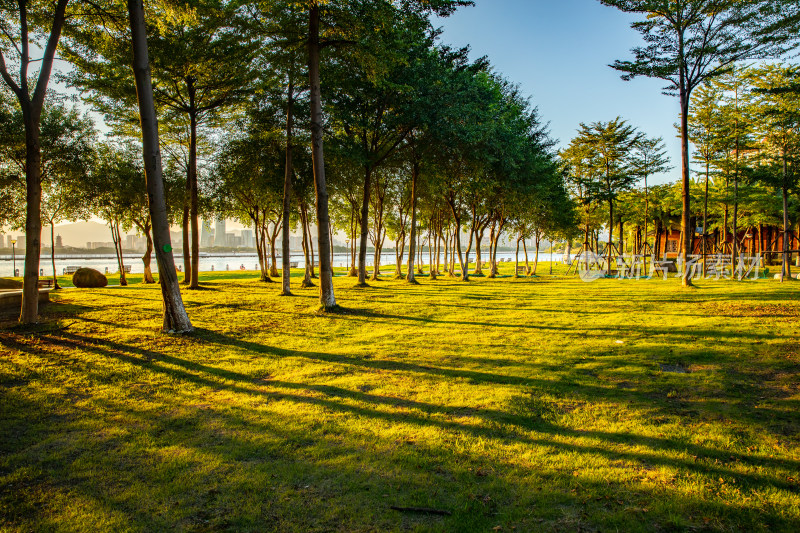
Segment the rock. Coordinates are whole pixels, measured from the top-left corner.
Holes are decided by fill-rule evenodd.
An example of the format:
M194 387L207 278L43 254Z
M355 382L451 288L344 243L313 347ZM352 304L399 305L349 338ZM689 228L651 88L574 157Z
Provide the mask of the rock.
M75 287L82 288L100 288L108 286L108 280L103 274L96 270L88 268L79 268L73 275L72 280Z
M0 278L0 290L10 290L19 289L23 288L23 283L19 281L12 279Z

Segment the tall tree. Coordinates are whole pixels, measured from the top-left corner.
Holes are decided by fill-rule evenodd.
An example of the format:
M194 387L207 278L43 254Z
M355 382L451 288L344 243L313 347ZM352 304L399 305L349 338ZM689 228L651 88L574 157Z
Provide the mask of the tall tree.
M162 330L167 332L190 333L193 328L185 309L181 295L171 245L159 143L158 125L150 70L144 9L142 0L128 0L128 7L133 55L133 67L142 133L142 145L147 195L153 229L163 304L163 321Z
M256 75L254 58L261 42L240 15L238 2L226 0L193 0L186 3L156 3L148 6L159 19L159 23L148 26L151 73L155 80L154 99L162 118L185 122L187 129L187 172L188 204L191 229L191 289L199 288L199 219L200 207L198 173L198 137L204 127L213 126L225 110L246 99ZM130 62L122 39L109 39L107 34L122 31L119 26L98 24L76 33L73 39L77 44L69 48L64 55L78 67L72 77L72 84L93 93L90 99L107 115L126 118L125 105L133 102L135 94L130 71L122 67Z
M790 277L789 244L791 240L789 216L789 195L797 192L800 187L800 91L788 90L800 80L800 68L781 65L765 65L751 70L747 76L755 87L753 109L756 120L755 126L759 137L763 139L762 148L757 156L761 163L756 167L751 178L780 191L783 215L783 240L781 281Z
M53 268L54 287L58 288L55 268L54 225L64 220L82 218L88 214L84 195L81 190L85 183L87 170L93 166L95 131L94 125L88 117L81 116L76 109L67 107L64 103L57 100L45 104L40 121L40 144L41 148L40 173L42 188L41 218L43 223L50 226L51 263ZM10 176L22 176L25 172L27 153L23 115L19 110L10 110L0 125L0 164ZM20 189L24 189L24 180L20 180ZM24 221L18 225L24 228Z
M618 117L606 123L598 122L589 125L581 124L576 142L586 147L591 165L594 169L594 179L589 182L589 191L595 202L604 203L608 208L608 242L606 250L607 258L607 273L612 269L614 222L614 207L617 196L622 192L630 190L639 178L634 161L634 150L642 140L642 136L622 119Z
M663 173L671 170L670 161L662 138L649 138L642 136L634 145L632 153L632 162L633 170L636 176L643 181L645 201L644 226L644 237L646 242L648 230L647 225L649 215L649 201L648 178L654 174Z
M725 73L736 62L750 58L769 57L780 52L786 33L783 28L766 31L773 27L779 14L766 8L769 2L750 0L599 0L602 4L618 8L622 11L643 16L643 20L632 23L632 28L640 32L646 45L633 49L634 57L633 61L617 61L611 66L624 73L622 78L627 81L641 75L666 80L665 94L678 96L680 105L680 118L682 186L682 232L687 237L695 234L691 226L689 141L688 122L692 92L705 81ZM687 258L692 252L692 238L684 238L682 254ZM692 286L689 269L683 269L682 286Z
M25 256L23 290L20 317L20 323L31 324L38 321L38 284L42 227L41 216L42 187L41 166L40 121L57 48L66 19L69 0L57 0L52 10L50 4L20 0L16 3L8 2L0 3L0 40L3 44L0 48L0 75L16 97L23 117L26 149L25 174L26 187ZM31 92L31 64L39 61L40 67ZM42 50L41 59L31 59L31 48ZM12 66L18 67L18 78L13 77L10 72ZM7 58L6 54L10 51L17 56Z

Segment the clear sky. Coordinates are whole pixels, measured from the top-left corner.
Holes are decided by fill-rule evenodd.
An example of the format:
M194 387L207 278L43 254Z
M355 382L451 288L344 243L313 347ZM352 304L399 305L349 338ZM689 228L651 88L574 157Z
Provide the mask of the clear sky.
M665 141L674 167L680 162L680 145L674 125L678 120L678 103L676 98L661 95L664 81L639 78L629 82L622 81L618 72L607 66L615 60L631 58L630 49L642 43L640 35L628 25L635 19L613 8L602 6L598 0L476 0L476 6L461 9L451 17L437 21L443 30L442 41L453 46L470 46L473 58L487 56L498 73L517 84L539 110L542 121L549 123L552 136L564 146L573 138L580 122L608 121L620 116L649 136L662 136ZM674 170L653 181L676 181L679 172Z

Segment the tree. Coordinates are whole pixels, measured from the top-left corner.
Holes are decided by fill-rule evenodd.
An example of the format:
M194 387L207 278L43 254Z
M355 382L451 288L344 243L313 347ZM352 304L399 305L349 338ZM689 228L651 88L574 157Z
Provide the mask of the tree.
M57 0L54 9L50 11L51 4L20 0L16 3L4 2L0 7L0 24L2 30L0 38L4 43L0 48L0 75L16 97L23 117L26 150L25 169L26 192L25 251L24 277L20 321L23 325L38 322L38 283L40 256L42 183L41 170L40 121L55 56L66 18L69 0ZM30 84L30 65L36 61L30 58L31 48L42 50L41 65L32 90ZM19 75L16 80L10 73L8 61L17 66ZM6 58L6 52L12 48L17 54L15 58ZM17 40L12 36L18 32Z
M133 68L136 87L142 133L143 158L148 202L153 229L163 304L163 321L162 330L167 332L188 333L194 330L185 310L181 295L171 246L159 144L158 126L149 63L143 0L128 0L128 6L133 54Z
M703 210L702 252L703 258L703 273L705 276L709 225L708 218L709 188L711 168L720 155L721 147L720 117L719 106L722 96L721 91L711 83L706 83L699 87L693 96L692 109L688 122L689 138L695 147L695 161L703 165L705 172Z
M149 50L152 76L155 80L154 97L159 111L165 118L186 123L188 131L187 187L191 232L191 289L199 288L199 236L198 133L205 127L215 124L224 110L244 100L256 75L254 57L261 43L248 29L238 11L238 3L224 0L216 1L194 0L180 5L167 3L152 5L161 22L149 28ZM130 56L122 40L108 39L107 32L122 29L99 24L75 34L74 38L80 45L68 48L66 56L78 67L71 83L95 94L91 99L107 114L119 116L121 107L124 121L126 114L124 105L132 103L135 93L129 71L119 67L130 63Z
M88 216L85 194L81 189L86 182L86 172L93 164L95 135L94 125L88 117L81 116L76 109L69 108L58 100L45 104L40 121L40 144L41 148L40 173L42 188L41 219L43 224L50 225L51 259L55 288L59 288L55 268L54 225L64 220L72 220ZM10 110L0 125L0 159L4 159L7 174L15 176L24 175L26 163L26 142L24 134L24 118L19 110ZM21 179L17 190L25 189Z
M318 0L306 0L308 7L308 31L307 36L309 87L310 85L312 154L316 201L318 236L320 259L320 304L325 309L333 309L336 305L332 282L332 267L330 259L330 220L328 210L328 196L325 167L323 140L323 120L320 77L320 54L323 48L337 45L356 44L353 35L367 35L374 30L374 26L365 31L355 31L355 24L360 20L352 15L362 4L373 5L373 9L385 9L387 5L385 0L378 2L354 2L349 5L345 2L328 2L323 4ZM432 12L440 16L446 16L452 13L458 6L471 5L472 1L462 0L409 0L403 4L406 9L414 9L420 12ZM320 31L321 13L324 7L328 31L326 36L322 36ZM350 24L342 25L341 20L347 20ZM347 7L355 7L348 11Z
M265 243L270 242L274 269L275 239L280 228L285 221L281 196L284 179L282 170L284 142L279 130L272 129L269 124L251 116L251 119L238 124L238 130L246 133L228 140L218 155L214 172L215 180L214 186L218 216L222 218L231 217L253 226L261 273L261 281L270 282L269 258ZM271 223L273 227L271 234L268 227Z
M784 41L781 30L768 31L776 22L776 12L765 9L766 2L751 0L678 0L667 2L660 0L599 0L602 4L618 8L624 12L642 15L646 19L632 23L631 27L641 33L646 46L633 48L634 57L633 61L617 61L611 66L624 73L622 78L627 81L639 76L653 77L666 81L665 94L679 97L680 117L682 188L682 231L685 236L682 253L687 258L692 252L692 238L694 230L691 226L689 140L688 121L692 92L705 81L724 74L737 62L747 59L773 56L779 52ZM689 269L683 269L682 286L692 286Z
M789 250L790 235L789 212L789 195L800 188L800 105L800 93L784 90L800 78L797 68L780 65L766 65L750 71L747 77L755 87L753 109L756 119L756 126L759 136L763 141L758 157L760 164L754 170L750 180L755 180L780 191L782 201L783 221L783 243L781 280L788 279L790 275Z
M612 267L612 255L614 224L614 204L618 195L622 192L630 190L639 178L633 159L633 152L642 140L641 134L619 117L609 122L597 122L589 125L581 124L575 142L585 147L592 169L593 179L588 182L589 192L594 201L606 204L608 208L608 220L607 271L609 274Z
M637 178L643 180L645 200L644 227L644 235L646 241L648 232L647 223L649 216L649 209L648 178L654 174L666 172L671 170L670 161L666 153L666 149L663 142L663 138L648 138L642 135L635 144L633 148L632 157L632 163L633 171Z

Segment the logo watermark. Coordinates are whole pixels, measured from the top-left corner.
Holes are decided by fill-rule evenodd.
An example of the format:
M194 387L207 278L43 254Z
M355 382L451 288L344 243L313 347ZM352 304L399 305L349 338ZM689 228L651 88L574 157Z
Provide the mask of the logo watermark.
M735 265L730 254L720 254L706 255L703 262L703 255L690 255L687 261L682 256L674 260L657 260L648 255L612 256L612 268L608 268L606 256L600 256L593 252L583 252L572 261L578 261L578 272L581 279L588 283L603 278L609 278L635 280L643 280L657 279L668 280L671 273L676 278L682 278L685 272L693 279L732 280L758 279L761 271L762 258L761 254L750 256L740 255ZM705 262L705 276L703 274Z

